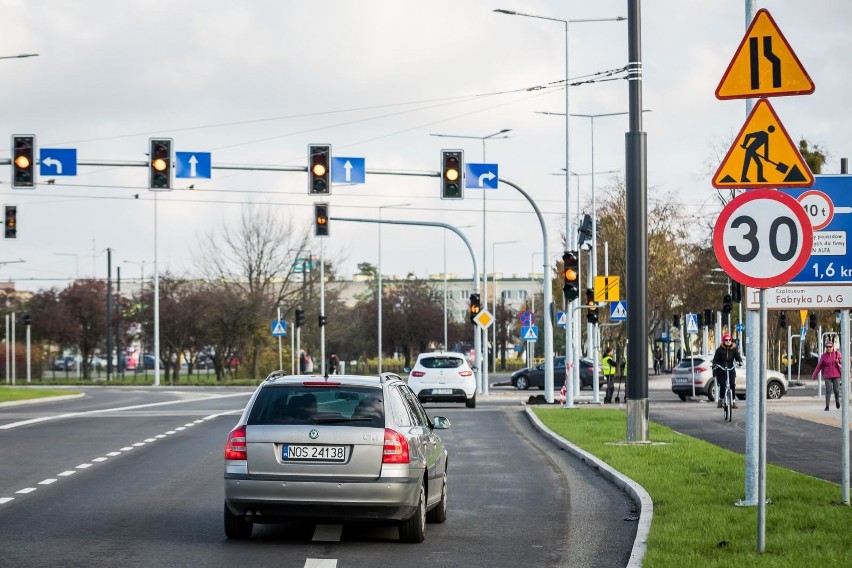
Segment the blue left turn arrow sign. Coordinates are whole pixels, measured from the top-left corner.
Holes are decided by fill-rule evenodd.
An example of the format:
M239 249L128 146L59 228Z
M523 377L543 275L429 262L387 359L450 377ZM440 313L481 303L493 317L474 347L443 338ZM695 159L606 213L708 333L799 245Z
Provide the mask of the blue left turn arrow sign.
M43 176L76 176L77 164L76 149L61 149L41 148L40 151L39 170L39 174Z

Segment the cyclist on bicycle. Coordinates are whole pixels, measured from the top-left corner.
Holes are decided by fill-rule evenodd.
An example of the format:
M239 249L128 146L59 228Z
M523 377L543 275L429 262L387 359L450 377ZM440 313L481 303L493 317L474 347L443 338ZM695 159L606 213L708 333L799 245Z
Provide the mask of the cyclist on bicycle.
M733 342L731 335L725 333L722 337L722 343L715 352L712 362L717 385L718 385L717 407L721 408L726 385L730 388L734 402L733 407L737 408L736 400L734 361L741 365L743 362L737 347ZM728 376L731 380L728 386Z

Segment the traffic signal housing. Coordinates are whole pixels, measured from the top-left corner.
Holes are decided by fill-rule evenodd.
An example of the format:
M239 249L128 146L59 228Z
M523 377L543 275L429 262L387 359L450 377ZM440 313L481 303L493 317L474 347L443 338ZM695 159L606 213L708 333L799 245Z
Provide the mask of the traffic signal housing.
M315 213L315 237L329 237L329 203L318 203L314 205Z
M724 314L730 314L732 310L732 297L729 293L723 296L723 303L722 310Z
M591 215L585 214L578 230L578 246L584 250L591 248L591 242L593 238L592 229L592 220Z
M587 322L593 324L597 324L599 320L598 312L594 296L594 289L586 289L586 302L589 307L586 316Z
M327 321L327 317L323 315L319 315L318 318L318 323L319 327L322 327L326 325Z
M566 251L563 255L563 293L567 302L571 302L579 297L578 284L578 259L576 251Z
M817 326L816 315L814 312L810 312L808 317L809 323L809 328L814 330Z
M704 323L706 326L710 326L714 324L714 315L713 311L709 309L705 309L704 312Z
M30 326L31 324L31 317L29 313L25 313L21 315L22 324L25 326Z
M4 237L7 239L15 239L17 235L17 207L14 205L5 205L4 222Z
M330 181L331 167L331 145L327 144L313 144L308 146L309 190L309 194L316 195L329 195L331 185Z
M13 135L12 140L13 155L12 158L12 188L34 188L36 179L35 168L35 136L31 135Z
M302 327L305 323L305 315L304 310L300 308L295 308L295 327Z
M149 190L172 190L172 149L173 141L170 139L149 139Z
M481 309L480 298L480 294L476 293L472 293L470 297L469 316L470 322L475 324L474 318L480 313Z
M676 328L680 328L680 314L674 314L672 318L672 326Z
M785 312L781 312L779 316L779 327L781 328L785 328L787 327L787 323L786 314Z
M441 199L463 199L463 171L464 163L462 150L441 150Z

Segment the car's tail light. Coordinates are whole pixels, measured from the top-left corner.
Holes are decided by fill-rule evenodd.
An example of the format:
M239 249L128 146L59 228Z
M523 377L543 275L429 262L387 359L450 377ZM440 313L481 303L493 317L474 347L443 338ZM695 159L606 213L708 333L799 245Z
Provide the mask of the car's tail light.
M419 377L421 377L425 375L425 372L419 371L411 371L410 376Z
M407 440L401 433L385 428L384 443L382 463L409 463L409 449Z
M707 368L701 367L695 367L694 370L695 372L702 373L708 370Z
M459 371L459 375L463 377L467 377L473 375L473 372L470 370L461 370L463 371Z
M245 426L238 426L229 433L224 454L224 458L227 460L247 460L246 443L246 431Z

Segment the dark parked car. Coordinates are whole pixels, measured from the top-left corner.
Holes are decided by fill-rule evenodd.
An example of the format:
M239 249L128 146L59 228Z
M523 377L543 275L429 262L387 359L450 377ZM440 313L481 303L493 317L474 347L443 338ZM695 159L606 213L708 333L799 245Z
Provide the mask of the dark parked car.
M524 368L513 373L511 379L512 385L519 390L525 390L531 387L544 388L544 361L534 367ZM593 360L581 357L580 362L580 384L582 389L588 388L592 388L593 372ZM557 387L564 384L565 366L565 356L558 356L554 358L554 383ZM605 385L605 379L599 367L599 386Z

